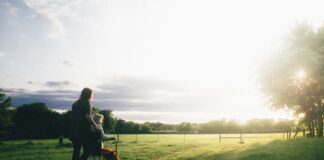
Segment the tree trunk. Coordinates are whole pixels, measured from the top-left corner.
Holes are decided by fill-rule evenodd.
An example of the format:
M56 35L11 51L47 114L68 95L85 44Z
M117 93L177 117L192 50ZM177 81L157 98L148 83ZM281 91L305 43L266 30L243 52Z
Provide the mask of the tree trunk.
M307 124L309 132L309 135L311 135L311 126L309 121L308 120Z
M311 134L312 132L311 136L314 137L315 135L315 123L313 119L311 123L312 127L312 131Z
M313 127L312 123L313 125L312 121L308 121L309 137L313 137L314 135L314 131Z
M319 113L318 118L317 134L318 137L323 137L323 117L322 113Z
M59 139L59 146L62 146L63 144L63 136L60 136Z

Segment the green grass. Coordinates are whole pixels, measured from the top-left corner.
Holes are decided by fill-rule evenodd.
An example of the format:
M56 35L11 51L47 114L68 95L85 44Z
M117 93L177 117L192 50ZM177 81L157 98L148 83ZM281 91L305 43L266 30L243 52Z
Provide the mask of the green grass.
M301 138L286 140L283 134L271 134L245 135L244 143L239 143L239 138L234 139L230 138L222 139L222 143L219 143L218 135L185 135L166 135L138 135L136 143L136 135L120 135L120 142L118 145L118 153L121 160L170 160L174 159L183 160L320 160L324 159L324 139L320 138L315 138L303 139ZM64 139L65 146L58 147L58 139L53 140L33 140L33 144L26 145L27 140L21 141L6 141L0 145L0 160L71 160L72 147L69 140ZM106 141L105 147L113 148L115 146L111 143ZM238 135L222 135L225 136L240 136Z

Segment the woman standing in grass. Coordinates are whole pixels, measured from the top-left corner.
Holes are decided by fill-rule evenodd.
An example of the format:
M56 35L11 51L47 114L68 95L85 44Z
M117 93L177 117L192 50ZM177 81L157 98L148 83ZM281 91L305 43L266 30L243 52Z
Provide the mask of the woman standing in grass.
M96 124L92 118L92 108L91 103L90 103L93 97L93 93L91 89L89 88L84 88L81 92L80 98L73 104L72 109L72 114L69 135L69 137L72 142L73 147L73 151L72 160L85 160L90 156L91 152L91 139L88 138L91 136L91 132L90 127L91 125L97 129L100 129L98 125ZM83 152L81 156L80 155L81 147L83 147Z

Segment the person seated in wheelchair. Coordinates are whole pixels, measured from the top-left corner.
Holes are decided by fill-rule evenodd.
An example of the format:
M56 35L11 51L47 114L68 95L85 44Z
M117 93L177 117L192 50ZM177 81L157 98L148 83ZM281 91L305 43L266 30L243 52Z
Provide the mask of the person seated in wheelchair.
M91 130L93 134L93 138L92 136L93 142L92 155L93 159L97 159L94 157L101 156L101 153L103 147L104 149L103 143L104 141L115 140L117 139L111 135L105 134L102 126L104 118L105 117L101 114L96 113L94 114L93 115L93 119L95 123L96 123L99 128L99 130L92 126L91 125Z

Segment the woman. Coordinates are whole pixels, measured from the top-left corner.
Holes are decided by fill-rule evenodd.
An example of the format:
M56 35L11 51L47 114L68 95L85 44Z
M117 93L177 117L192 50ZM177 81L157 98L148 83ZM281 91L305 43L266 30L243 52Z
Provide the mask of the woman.
M70 128L70 133L69 137L72 142L73 147L73 151L72 160L85 160L90 156L91 150L91 138L88 138L92 136L91 135L90 127L91 125L97 129L100 129L98 125L93 121L92 116L92 107L90 102L91 102L93 97L93 93L91 89L89 88L84 88L81 92L80 98L73 104L72 109L72 114ZM81 147L83 147L83 152L81 156L80 155Z

